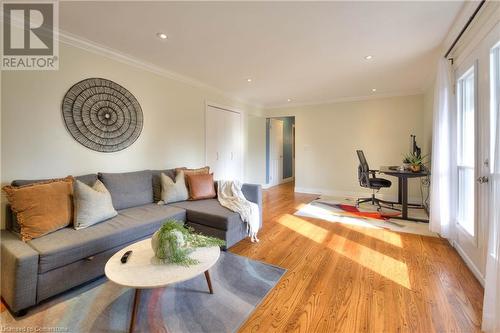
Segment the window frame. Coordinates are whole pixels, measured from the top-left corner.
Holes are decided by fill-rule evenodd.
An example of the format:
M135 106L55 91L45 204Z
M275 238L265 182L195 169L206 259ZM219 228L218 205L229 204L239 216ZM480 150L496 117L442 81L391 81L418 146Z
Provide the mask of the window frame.
M456 118L457 156L456 160L457 184L457 194L456 199L457 213L455 221L457 228L475 244L477 245L478 235L478 193L476 180L478 171L477 164L478 141L477 137L478 131L478 82L477 61L464 70L456 81ZM473 160L472 165L466 165L462 160L463 144L461 135L462 131L462 114L465 95L465 81L472 75L474 122L474 127ZM473 169L473 194L474 202L472 214L473 218L472 235L465 223L460 221L460 193L460 170L467 170Z

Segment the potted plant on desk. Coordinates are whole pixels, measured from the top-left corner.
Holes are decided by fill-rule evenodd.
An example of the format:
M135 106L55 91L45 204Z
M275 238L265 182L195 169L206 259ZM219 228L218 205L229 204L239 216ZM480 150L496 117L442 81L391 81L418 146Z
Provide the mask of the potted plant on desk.
M409 168L411 171L416 173L421 171L423 167L425 156L419 156L413 153L411 153L404 156L403 164L409 164Z
M410 170L411 163L409 157L405 156L404 157L403 161L403 165L402 165L404 170Z

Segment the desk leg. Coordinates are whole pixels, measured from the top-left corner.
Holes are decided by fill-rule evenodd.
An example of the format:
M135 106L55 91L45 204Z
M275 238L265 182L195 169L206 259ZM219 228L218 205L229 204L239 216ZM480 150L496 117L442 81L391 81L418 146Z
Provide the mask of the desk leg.
M134 296L134 297L131 320L130 319L129 333L131 333L133 332L136 320L136 314L137 314L140 297L140 289L135 289Z
M402 202L402 195L403 191L402 186L402 177L398 177L398 204L401 204Z
M402 208L402 219L407 219L408 217L408 179L405 177L400 177L401 187L401 196L402 202L401 200Z

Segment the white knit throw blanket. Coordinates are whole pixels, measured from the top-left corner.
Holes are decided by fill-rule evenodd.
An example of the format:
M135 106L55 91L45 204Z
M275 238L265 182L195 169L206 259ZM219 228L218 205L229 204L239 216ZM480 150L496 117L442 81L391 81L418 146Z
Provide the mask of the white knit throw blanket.
M260 214L258 205L247 200L241 191L242 185L239 181L218 181L218 200L221 205L239 214L243 222L247 223L247 230L252 242L258 242L257 234L259 227Z

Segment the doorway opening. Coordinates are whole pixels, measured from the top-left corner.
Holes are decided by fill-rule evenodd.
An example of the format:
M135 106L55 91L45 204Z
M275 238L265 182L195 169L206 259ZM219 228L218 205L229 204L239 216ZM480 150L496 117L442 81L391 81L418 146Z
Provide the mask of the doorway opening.
M266 184L270 187L295 180L295 117L292 116L288 117L266 118Z

